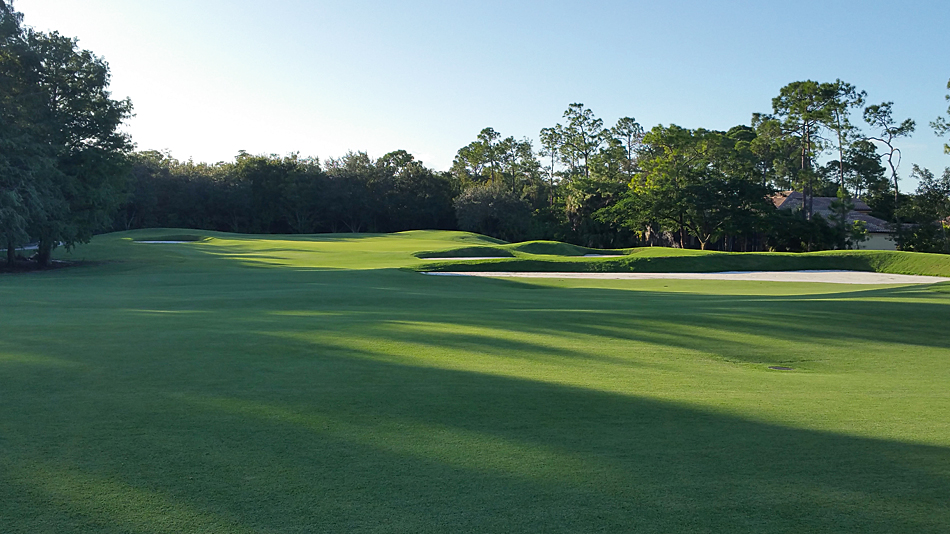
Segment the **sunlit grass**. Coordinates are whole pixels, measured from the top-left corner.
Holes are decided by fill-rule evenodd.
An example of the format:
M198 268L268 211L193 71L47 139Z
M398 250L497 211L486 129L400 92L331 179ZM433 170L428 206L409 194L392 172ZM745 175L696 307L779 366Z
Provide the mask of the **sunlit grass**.
M411 270L424 263L415 253L500 243L462 232L413 232L387 236L238 236L202 232L202 240L179 244L135 244L148 236L191 235L195 231L165 230L104 235L68 257L87 260L80 267L0 277L0 511L0 532L944 532L950 529L950 323L950 295L938 287L677 280L496 280L423 276Z

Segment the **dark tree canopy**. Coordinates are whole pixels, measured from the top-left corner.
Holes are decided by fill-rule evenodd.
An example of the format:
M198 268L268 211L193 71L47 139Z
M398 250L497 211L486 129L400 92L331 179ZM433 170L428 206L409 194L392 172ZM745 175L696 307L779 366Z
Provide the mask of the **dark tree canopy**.
M39 240L39 263L48 264L53 247L60 243L68 247L89 240L95 232L108 228L112 221L114 211L123 199L131 140L118 129L131 114L130 100L113 100L109 91L110 76L107 62L88 51L80 49L76 40L53 33L38 32L21 26L22 17L4 0L0 12L0 90L0 121L4 122L0 139L0 167L3 171L0 186L0 225L8 250L8 259L12 261L14 247L29 238Z

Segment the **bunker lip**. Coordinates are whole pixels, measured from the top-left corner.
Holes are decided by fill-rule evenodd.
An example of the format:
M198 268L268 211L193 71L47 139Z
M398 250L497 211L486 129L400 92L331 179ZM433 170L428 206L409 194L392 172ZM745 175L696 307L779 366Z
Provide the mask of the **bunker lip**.
M445 261L454 261L477 260L511 259L513 257L507 256L471 256L467 257L435 257L419 258L420 260Z
M446 261L484 260L503 259L513 259L513 256L466 256L464 257L430 257L418 258L422 260ZM616 258L623 257L623 255L605 254L586 254L579 257L588 258Z
M633 273L629 272L617 273L582 272L470 272L464 271L442 272L426 272L422 274L442 276L464 276L506 278L597 279L602 280L640 280L663 279L756 281L829 283L867 285L900 284L929 284L950 281L950 278L931 276L909 275L856 271L834 270L805 270L801 271L734 271L707 273Z

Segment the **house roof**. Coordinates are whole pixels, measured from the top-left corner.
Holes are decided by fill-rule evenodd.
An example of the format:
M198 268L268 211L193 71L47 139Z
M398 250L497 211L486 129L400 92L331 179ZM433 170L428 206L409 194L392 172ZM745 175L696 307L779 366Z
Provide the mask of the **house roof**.
M891 224L884 220L869 215L871 209L864 201L857 199L851 199L854 207L847 215L847 222L863 221L868 231L874 233L892 233ZM777 208L790 210L801 209L803 202L803 194L799 192L785 191L772 196L771 199ZM813 197L813 213L819 214L826 219L831 219L835 214L831 203L838 201L837 197Z
M799 192L789 191L784 191L772 196L772 200L775 206L780 209L798 209L802 207L803 198L803 194ZM824 216L833 212L830 204L837 201L837 197L813 197L813 213L820 213ZM861 213L868 213L872 210L865 202L859 199L851 199L854 206L853 211Z
M853 211L848 214L847 220L850 224L856 221L862 221L865 223L867 231L873 233L893 233L892 225L886 221L872 216L868 214Z

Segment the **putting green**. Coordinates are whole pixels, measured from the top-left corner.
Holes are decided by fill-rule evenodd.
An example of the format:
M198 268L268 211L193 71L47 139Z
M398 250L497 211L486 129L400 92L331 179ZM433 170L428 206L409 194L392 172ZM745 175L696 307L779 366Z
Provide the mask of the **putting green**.
M0 532L950 532L950 292L939 286L846 286L830 284L684 280L509 280L421 276L419 252L501 246L520 262L541 255L461 232L408 232L394 235L242 236L183 230L149 230L101 236L65 257L86 260L80 267L0 277ZM576 254L545 261L612 262L609 258L576 259Z

